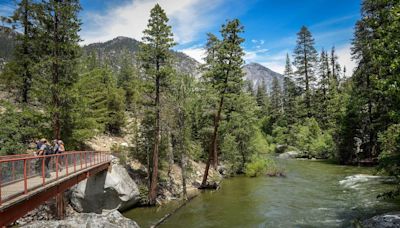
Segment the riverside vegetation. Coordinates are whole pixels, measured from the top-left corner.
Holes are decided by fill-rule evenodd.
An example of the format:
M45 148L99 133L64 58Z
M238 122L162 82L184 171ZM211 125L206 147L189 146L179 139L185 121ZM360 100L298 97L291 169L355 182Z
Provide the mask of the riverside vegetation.
M42 137L63 139L69 150L85 148L85 142L97 135L106 134L121 136L128 134L134 135L132 146L125 150L128 158L135 158L147 167L147 183L142 190L147 196L147 204L155 205L159 186L167 178L159 175L160 170L167 171L174 162L182 168L182 197L186 199L186 174L189 170L188 159L206 163L200 188L211 188L215 186L208 178L209 169L217 169L222 163L230 175L245 174L252 177L262 175L282 175L282 170L265 154L276 152L298 151L301 157L330 159L340 164L377 164L381 173L398 177L400 173L400 87L400 4L398 0L363 0L361 17L355 26L352 54L358 65L353 73L340 66L334 49L316 51L312 34L305 25L298 31L296 46L292 55L287 54L283 84L274 78L269 92L263 83L255 88L250 82L244 80L243 65L244 52L242 48L244 28L238 19L229 20L221 26L220 34L207 34L205 63L195 72L181 71L175 62L180 60L172 49L176 44L165 12L157 3L150 13L150 17L134 61L128 54L120 56L120 67L115 67L112 61L105 61L95 52L84 52L79 45L80 38L78 34L81 24L78 14L81 9L78 0L63 1L59 0L40 1L20 0L12 17L2 19L9 27L6 32L14 34L16 41L11 60L1 66L0 80L2 95L9 97L1 100L0 155L25 153L31 141ZM385 195L395 197L399 192L398 188Z

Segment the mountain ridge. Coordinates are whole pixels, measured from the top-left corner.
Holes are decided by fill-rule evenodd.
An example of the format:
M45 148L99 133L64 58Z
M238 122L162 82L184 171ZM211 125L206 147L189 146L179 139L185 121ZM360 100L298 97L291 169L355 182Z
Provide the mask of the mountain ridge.
M125 55L132 59L132 63L136 65L136 54L139 49L140 41L129 37L119 36L111 40L83 45L82 48L84 56L94 53L101 63L110 65L113 71L117 71L119 70ZM272 70L267 67L255 62L252 62L243 66L243 71L244 69L246 80L252 81L253 88L257 88L260 83L265 82L268 91L270 91L273 78L277 77L279 82L282 83L284 76ZM182 73L190 74L196 77L199 77L201 64L193 58L182 52L176 51L171 51L176 59L175 64L175 68ZM9 32L6 27L0 27L0 41L2 41L0 56L0 71L3 65L12 58L12 51L15 46L15 34Z

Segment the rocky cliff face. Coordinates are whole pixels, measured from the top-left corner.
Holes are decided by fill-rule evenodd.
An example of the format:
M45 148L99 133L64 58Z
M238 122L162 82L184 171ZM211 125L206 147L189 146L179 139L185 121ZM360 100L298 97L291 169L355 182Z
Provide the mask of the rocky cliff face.
M271 91L272 82L275 77L277 78L281 86L283 83L284 76L260 64L256 63L251 63L246 65L243 68L244 71L246 76L246 80L251 81L253 85L254 90L255 89L261 84L264 82L266 86L267 91Z
M0 26L0 71L1 71L5 63L11 59L12 57L15 45L15 41L16 33L6 27Z

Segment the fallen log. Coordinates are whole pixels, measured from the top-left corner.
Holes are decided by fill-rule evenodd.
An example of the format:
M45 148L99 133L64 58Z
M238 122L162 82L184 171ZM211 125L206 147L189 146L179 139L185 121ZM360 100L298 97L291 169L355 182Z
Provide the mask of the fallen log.
M184 201L179 207L175 208L172 212L168 213L158 221L158 222L151 226L151 228L155 228L159 226L163 223L174 214L177 212L193 199L197 197L199 195L195 195L189 198L187 199L189 200Z

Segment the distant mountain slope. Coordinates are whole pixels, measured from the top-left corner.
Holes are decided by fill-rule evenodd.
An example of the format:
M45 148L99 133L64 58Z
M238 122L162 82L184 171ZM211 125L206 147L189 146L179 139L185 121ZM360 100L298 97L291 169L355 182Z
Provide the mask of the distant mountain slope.
M253 84L253 88L256 88L264 81L265 84L268 92L272 91L271 90L273 77L274 78L275 76L278 80L281 86L283 85L283 81L284 77L283 75L273 71L270 69L260 64L256 63L252 63L245 65L243 68L246 75L246 80L250 80Z
M13 31L6 27L0 26L0 70L1 70L4 64L12 58L13 53L15 45L15 39L16 35Z
M114 69L117 70L121 65L124 55L126 55L131 58L133 63L136 63L136 55L139 48L140 42L134 39L120 36L112 40L101 43L95 43L84 46L83 49L85 55L92 53L95 53L96 55L102 62L107 63ZM183 53L179 52L173 52L176 59L175 62L175 66L178 71L194 75L198 75L199 73L198 69L200 65L197 61Z
M94 52L101 62L109 64L112 68L112 69L117 71L121 65L124 55L128 55L132 59L132 63L136 63L136 55L139 48L140 42L134 39L126 37L117 37L112 40L100 43L89 44L82 47L83 55L87 55ZM264 80L268 91L270 91L273 78L277 77L282 86L284 76L271 70L268 68L257 63L250 63L243 67L246 77L246 79L252 82L255 89ZM0 71L5 62L9 61L12 57L13 50L15 46L15 33L4 27L0 27ZM181 72L191 74L198 77L200 73L199 69L200 63L183 53L179 52L173 52L176 59L175 64L176 69Z

